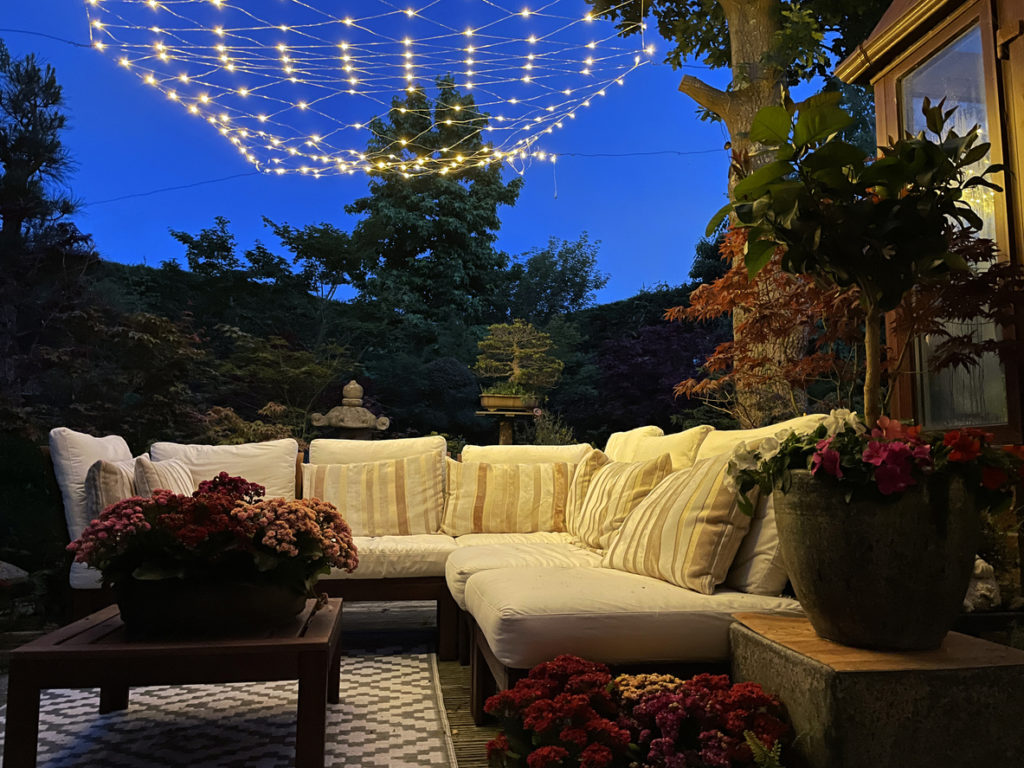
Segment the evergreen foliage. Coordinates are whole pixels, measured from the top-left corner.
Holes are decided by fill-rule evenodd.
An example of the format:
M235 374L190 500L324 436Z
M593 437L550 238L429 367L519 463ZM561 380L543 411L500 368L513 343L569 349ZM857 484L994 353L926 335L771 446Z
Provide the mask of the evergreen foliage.
M487 336L478 343L480 352L473 370L483 379L502 379L523 393L540 393L552 388L559 380L563 367L563 362L547 353L553 344L550 335L538 330L531 324L521 319L516 319L510 324L494 324L489 327Z

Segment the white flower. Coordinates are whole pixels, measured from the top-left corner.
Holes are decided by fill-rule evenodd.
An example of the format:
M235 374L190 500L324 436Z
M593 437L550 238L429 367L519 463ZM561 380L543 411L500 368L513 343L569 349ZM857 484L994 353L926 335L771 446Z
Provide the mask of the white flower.
M780 441L773 437L766 437L760 441L757 451L762 461L770 459L780 452L781 445Z
M741 441L735 447L729 462L729 472L733 473L745 470L753 470L757 468L759 463L759 456L753 451L748 449L746 443Z
M723 481L724 486L732 493L739 493L739 484L735 473L736 471L731 460L729 463L727 472Z
M796 433L794 429L790 428L786 428L779 431L775 434L774 439L781 443L785 441L789 436Z

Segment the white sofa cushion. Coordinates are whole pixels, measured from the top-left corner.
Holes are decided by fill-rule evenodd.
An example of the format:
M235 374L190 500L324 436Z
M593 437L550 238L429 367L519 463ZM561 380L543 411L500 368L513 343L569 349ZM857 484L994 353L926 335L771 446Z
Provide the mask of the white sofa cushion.
M648 437L664 435L664 431L659 427L652 425L648 425L635 428L629 431L613 433L609 437L603 452L613 461L631 461L636 451L636 441Z
M187 465L179 459L169 459L162 461L153 461L144 455L135 460L133 473L135 487L137 495L148 498L158 489L167 490L179 495L190 495L197 489L197 485Z
M360 463L405 458L428 453L436 453L443 472L443 459L447 451L447 444L444 437L437 435L424 437L380 440L375 441L343 439L315 439L310 444L308 461L312 464L335 464Z
M763 494L757 501L747 534L743 538L724 583L727 587L754 594L776 596L782 593L788 581L788 576L782 557L775 517L772 494Z
M413 534L409 535L373 537L354 537L360 563L351 575L342 569L333 569L327 579L370 579L393 578L444 577L447 557L456 549L455 539L443 534Z
M690 467L694 464L700 447L707 435L713 431L712 426L702 425L678 433L663 435L637 435L629 444L633 454L627 458L618 460L636 462L656 458L667 453L672 457L672 468L676 471Z
M486 570L470 576L465 587L465 603L498 660L510 667L526 669L565 653L610 664L671 661L690 662L715 662L729 659L728 629L735 612L800 612L799 602L790 598L760 596L726 590L704 595L645 576L602 568L533 567Z
M108 436L99 438L62 427L51 429L49 436L49 446L56 479L61 491L67 528L71 540L77 539L90 521L87 509L85 485L87 473L92 465L101 460L115 462L132 460L132 454L125 440L119 436Z
M801 433L813 431L828 416L824 414L809 414L775 424L753 429L729 430L713 430L707 433L699 447L696 459L702 459L721 454L731 454L740 442L745 443L749 449L756 449L760 440L769 437L776 437L781 433L797 432Z
M465 591L467 580L475 574L487 570L506 568L541 567L558 567L571 568L580 567L599 568L601 563L600 554L564 542L558 543L506 543L478 546L460 547L449 555L445 568L445 573L448 587L455 601L462 610L466 610Z
M190 469L195 487L201 482L214 479L221 471L264 486L266 498L295 499L295 480L298 445L295 439L286 438L276 440L236 445L215 445L181 444L170 442L158 442L151 445L150 456L155 462L170 459L179 459Z
M604 549L625 519L658 483L671 472L672 464L671 457L667 453L659 458L635 463L611 462L598 466L594 472L581 507L577 510L570 506L565 528L574 536L574 542L593 549Z
M566 506L575 465L564 462L517 464L458 462L447 459L448 484L441 531L454 536L475 533L525 533L537 531L565 531Z
M611 539L602 559L602 566L658 578L704 594L711 594L725 579L743 537L750 525L750 518L739 509L736 491L725 484L728 456L720 456L700 461L692 467L669 475L638 505Z
M351 528L354 535L375 536L438 533L444 507L443 477L436 454L421 453L410 457L361 463L329 464L303 464L303 497L321 499L335 505Z
M523 464L554 462L566 462L572 464L578 464L593 449L588 443L570 445L491 445L485 446L465 445L460 458L464 462L475 462Z

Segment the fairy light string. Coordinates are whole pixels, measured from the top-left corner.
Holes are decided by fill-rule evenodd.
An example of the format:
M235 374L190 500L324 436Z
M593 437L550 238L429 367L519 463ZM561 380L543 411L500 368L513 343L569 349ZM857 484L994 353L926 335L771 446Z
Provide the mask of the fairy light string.
M316 177L344 173L396 173L409 177L501 162L521 172L530 161L556 162L557 156L540 148L544 136L559 130L653 58L654 47L619 37L611 24L593 17L582 0L539 0L539 7L513 7L489 0L398 0L362 0L348 3L325 0L86 0L92 46L194 117L204 120L259 171L273 174L300 173ZM435 93L440 78L447 78L466 100L439 99L432 110L425 96ZM387 122L416 128L394 140L378 129ZM427 146L426 136L458 134L445 146Z

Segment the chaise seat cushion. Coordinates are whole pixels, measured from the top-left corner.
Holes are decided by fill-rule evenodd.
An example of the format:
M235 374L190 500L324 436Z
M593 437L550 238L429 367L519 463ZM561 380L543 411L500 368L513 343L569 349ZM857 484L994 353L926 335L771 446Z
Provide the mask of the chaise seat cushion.
M471 575L465 586L465 603L498 661L511 668L529 668L566 652L599 662L618 664L649 662L720 662L729 658L728 630L735 612L800 612L799 602L791 598L761 596L721 589L712 595L703 595L650 577L603 568L536 567L487 570Z
M484 546L498 544L570 544L574 538L567 532L536 531L527 533L482 533L464 534L455 538L458 548Z
M358 536L354 538L359 558L359 566L350 574L341 569L333 569L327 579L364 579L441 577L445 576L445 563L450 553L456 550L455 539L443 534L413 534L409 535L391 535L374 537Z
M461 546L461 537L456 540L460 547L448 557L445 573L449 590L460 609L466 610L465 590L467 581L475 574L488 570L539 567L578 568L599 568L601 563L601 554L564 542L532 542L506 543L478 546Z

